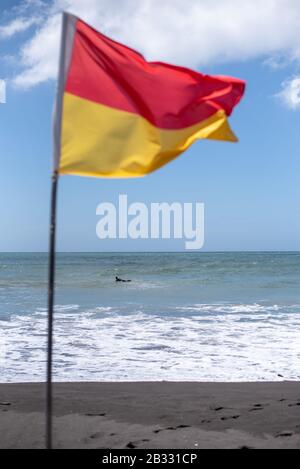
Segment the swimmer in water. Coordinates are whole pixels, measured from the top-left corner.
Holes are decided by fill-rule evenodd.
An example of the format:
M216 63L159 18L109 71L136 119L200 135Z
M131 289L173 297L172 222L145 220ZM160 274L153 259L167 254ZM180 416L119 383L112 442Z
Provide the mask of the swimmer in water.
M117 276L115 278L116 283L117 282L121 282L126 283L131 282L131 280L126 280L122 279Z

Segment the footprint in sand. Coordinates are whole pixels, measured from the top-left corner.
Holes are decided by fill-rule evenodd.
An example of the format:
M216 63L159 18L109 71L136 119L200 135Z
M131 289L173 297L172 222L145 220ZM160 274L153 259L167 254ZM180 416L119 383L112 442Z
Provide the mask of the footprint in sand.
M190 428L190 426L189 425L185 425L181 424L182 425L179 425L175 427L167 427L164 429L158 429L153 431L153 433L157 433L156 434L162 431L169 430L175 430L179 429Z
M131 442L129 442L126 446L126 448L133 449L137 447Z
M254 407L250 409L249 412L264 410L264 406L261 404L256 404L252 406Z
M137 447L138 443L147 442L151 441L148 439L143 439L141 440L140 440L136 442L129 442L126 446L126 448L133 449Z
M95 439L101 437L101 433L95 433L89 436L90 439Z
M235 420L239 418L241 416L237 415L233 415L235 416L221 417L222 422L223 421L229 420L231 419L235 419Z
M286 437L290 437L294 435L294 432L292 431L285 431L281 432L274 436L277 438Z

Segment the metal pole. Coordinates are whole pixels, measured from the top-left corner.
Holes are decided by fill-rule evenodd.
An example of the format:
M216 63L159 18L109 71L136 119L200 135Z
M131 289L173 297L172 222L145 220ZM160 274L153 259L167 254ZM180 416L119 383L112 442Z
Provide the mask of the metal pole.
M57 193L58 173L54 172L52 176L51 206L50 223L50 233L49 256L49 266L48 289L48 330L47 353L47 374L46 397L46 449L52 449L52 364L53 342L53 313L54 299L55 277L55 248L56 226L56 207Z

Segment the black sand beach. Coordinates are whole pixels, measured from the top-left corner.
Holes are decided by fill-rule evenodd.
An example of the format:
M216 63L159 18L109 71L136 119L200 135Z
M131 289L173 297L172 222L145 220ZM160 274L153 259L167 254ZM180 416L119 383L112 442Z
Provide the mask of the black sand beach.
M300 448L300 382L262 383L201 383L141 382L139 383L59 383L54 385L54 448L181 448L185 449L210 448ZM26 384L0 384L0 448L44 448L44 406L45 386L39 382Z

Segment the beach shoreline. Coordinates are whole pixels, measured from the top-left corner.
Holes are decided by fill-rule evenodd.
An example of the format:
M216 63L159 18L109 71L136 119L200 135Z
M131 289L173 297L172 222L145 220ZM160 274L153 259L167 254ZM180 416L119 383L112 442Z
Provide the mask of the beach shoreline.
M53 387L54 393L54 423L53 444L54 448L158 448L178 449L225 448L300 448L300 382L283 382L221 383L175 382L77 382L55 383ZM5 383L0 385L0 448L44 448L45 415L45 383Z

